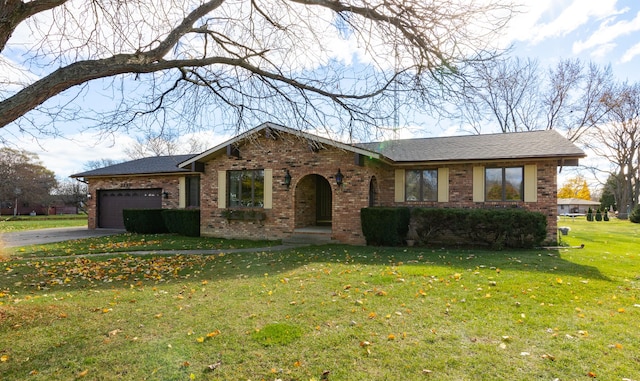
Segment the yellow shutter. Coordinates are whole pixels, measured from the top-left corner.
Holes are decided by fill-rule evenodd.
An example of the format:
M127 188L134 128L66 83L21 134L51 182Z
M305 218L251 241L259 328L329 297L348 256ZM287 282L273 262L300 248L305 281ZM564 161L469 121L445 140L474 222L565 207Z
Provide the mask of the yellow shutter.
M485 168L482 166L473 167L473 202L484 202L485 198Z
M226 208L226 171L220 170L218 172L218 208L222 208L220 209Z
M272 209L273 189L273 178L272 169L264 169L264 209Z
M180 177L179 180L179 208L185 208L186 206L186 178L184 177Z
M449 168L438 168L438 202L449 202Z
M395 196L394 195L395 202L405 202L405 169L395 169L395 186L394 190Z
M537 202L537 166L534 164L530 165L524 165L524 202Z

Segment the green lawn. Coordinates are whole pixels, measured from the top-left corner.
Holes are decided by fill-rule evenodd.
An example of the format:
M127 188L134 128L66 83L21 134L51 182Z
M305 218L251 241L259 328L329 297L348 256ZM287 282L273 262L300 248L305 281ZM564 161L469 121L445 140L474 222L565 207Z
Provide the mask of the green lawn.
M56 215L54 216L20 216L16 217L8 216L0 216L0 233L7 232L39 229L59 227L64 227L87 226L87 215Z
M6 255L16 258L34 258L68 256L80 256L90 254L116 253L137 252L135 251L196 250L240 249L273 246L281 243L281 240L255 240L223 239L207 237L190 237L171 234L140 234L124 233L105 237L99 237L77 240L72 240L55 243L19 247L5 250Z
M622 221L599 222L561 221L559 225L572 227L563 242L573 247L585 243L584 249L512 251L452 250L437 248L389 248L334 246L311 247L272 253L265 252L210 255L71 257L63 259L29 258L2 262L0 282L0 378L7 380L322 380L537 380L640 379L640 226Z

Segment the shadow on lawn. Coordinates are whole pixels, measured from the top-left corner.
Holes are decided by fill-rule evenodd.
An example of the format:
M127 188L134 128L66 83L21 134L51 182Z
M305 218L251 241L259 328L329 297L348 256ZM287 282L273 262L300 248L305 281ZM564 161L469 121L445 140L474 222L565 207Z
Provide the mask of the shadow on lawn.
M136 284L153 285L201 280L215 281L233 278L262 277L266 274L277 274L290 272L297 268L314 264L363 266L408 267L407 272L414 274L421 274L420 266L424 267L425 275L439 275L476 269L499 269L503 271L535 272L574 276L591 279L608 280L596 267L582 265L563 259L559 251L539 250L514 251L458 250L414 248L361 247L341 245L327 245L306 247L270 252L264 251L215 254L184 254L176 253L160 255L134 255L116 254L107 257L103 256L59 259L44 259L17 261L9 264L10 269L0 281L0 289L22 289L26 291L41 290L108 289Z

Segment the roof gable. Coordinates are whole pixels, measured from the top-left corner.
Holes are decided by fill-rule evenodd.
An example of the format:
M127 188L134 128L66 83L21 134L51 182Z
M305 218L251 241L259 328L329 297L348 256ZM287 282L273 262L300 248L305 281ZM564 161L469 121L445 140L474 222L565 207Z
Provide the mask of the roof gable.
M264 130L282 132L315 142L332 146L371 157L397 163L498 160L557 158L561 159L574 159L573 162L566 162L565 165L575 165L578 159L586 156L584 152L557 132L552 130L476 135L427 138L407 139L355 144L346 144L312 134L270 123L265 123L257 127L189 159L179 165L184 168L195 162L202 162L226 151L227 146L236 144Z
M185 161L179 165L183 169L196 162L204 162L221 153L226 152L226 148L231 145L235 145L248 139L263 131L267 134L274 133L285 133L312 142L321 146L326 145L376 158L381 158L377 153L355 145L351 145L301 131L272 123L267 122L260 125L210 149Z

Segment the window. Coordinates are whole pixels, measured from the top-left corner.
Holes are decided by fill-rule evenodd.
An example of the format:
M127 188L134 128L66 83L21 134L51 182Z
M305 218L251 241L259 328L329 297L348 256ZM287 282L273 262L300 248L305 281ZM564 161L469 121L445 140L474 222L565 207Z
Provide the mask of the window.
M507 167L503 168L487 168L485 172L485 201L519 201L523 200L523 167Z
M196 208L200 206L200 176L187 176L185 180L186 207Z
M438 201L438 169L431 169L429 170L405 170L405 201Z
M228 198L230 207L264 207L264 170L243 170L239 171L228 171Z

